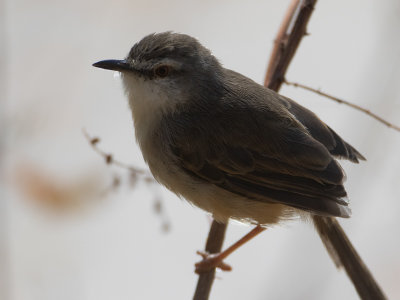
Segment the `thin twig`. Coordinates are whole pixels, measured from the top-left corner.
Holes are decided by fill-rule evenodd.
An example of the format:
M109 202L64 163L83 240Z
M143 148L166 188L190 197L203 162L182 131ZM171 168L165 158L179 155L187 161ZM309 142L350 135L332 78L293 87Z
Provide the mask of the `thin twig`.
M268 87L276 91L280 89L287 69L299 45L302 38L306 32L306 27L314 7L316 0L307 0L303 1L297 0L293 0L289 6L281 25L275 40L275 45L270 58L265 81L264 86ZM222 245L226 230L227 225L218 223L214 219L209 233L207 241L206 251L210 253L217 253L221 251ZM208 272L200 274L193 300L207 300L215 277L215 269ZM209 243L219 245L217 247L210 249L208 247Z
M333 96L321 91L321 90L310 87L303 84L292 82L285 80L284 83L291 86L303 88L304 89L322 96L332 100L335 101L340 104L344 104L362 112L363 112L373 118L382 123L388 127L398 131L400 131L400 127L393 124L387 121L369 110L362 107L358 105L342 99Z
M157 182L154 178L149 171L137 168L133 166L123 162L114 159L112 154L106 152L98 147L98 145L100 142L100 138L96 137L91 137L84 128L82 130L84 135L92 149L101 156L102 156L105 162L110 165L114 165L120 168L128 171L130 175L130 185L133 186L135 185L138 179L142 179L146 184L156 184ZM163 207L162 198L157 195L153 198L154 204L153 203L154 212L162 219L162 228L163 232L168 232L171 226L169 219L165 213ZM114 189L120 185L120 179L118 176L114 176L111 186ZM109 188L105 191L108 192Z
M155 181L154 179L148 171L134 167L134 166L128 164L114 159L112 154L106 152L98 147L98 142L99 144L100 140L98 137L91 137L84 128L82 130L85 137L88 141L93 150L97 153L102 156L107 164L112 164L121 168L125 169L134 174L144 176L145 181Z

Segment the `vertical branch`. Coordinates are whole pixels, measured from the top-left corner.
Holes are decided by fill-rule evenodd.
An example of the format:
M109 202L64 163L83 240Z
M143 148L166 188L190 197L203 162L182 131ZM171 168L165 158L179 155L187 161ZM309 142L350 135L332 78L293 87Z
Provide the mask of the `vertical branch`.
M218 223L217 221L213 220L209 233L206 244L205 251L209 253L216 253L220 252L222 247L225 235L227 224ZM211 289L215 274L215 269L205 273L200 273L195 293L193 300L203 300L208 299Z
M289 9L282 23L275 42L274 48L271 55L264 84L267 87L275 91L279 90L284 80L285 74L302 38L306 35L306 28L314 8L316 0L293 0L289 7Z
M315 4L317 0L292 0L288 8L277 35L272 53L270 59L264 84L267 87L275 91L279 90L284 80L284 76L289 65L299 45L302 38L306 32L306 27L313 10ZM221 251L227 225L218 223L214 219L209 233L205 250L210 253L217 253ZM208 272L200 274L193 300L208 300L215 275L215 269Z
M278 64L279 62L278 58L284 50L287 42L289 25L296 11L299 4L299 0L292 0L288 8L280 26L278 32L274 41L274 45L271 53L269 62L265 77L264 86L268 87L271 82Z

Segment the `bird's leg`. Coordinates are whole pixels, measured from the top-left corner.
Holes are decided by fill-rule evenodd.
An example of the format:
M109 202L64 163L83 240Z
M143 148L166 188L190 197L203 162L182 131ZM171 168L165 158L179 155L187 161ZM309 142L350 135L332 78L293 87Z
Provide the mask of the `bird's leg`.
M215 268L219 268L224 271L231 271L232 268L227 264L224 263L223 260L237 249L266 229L258 225L247 234L235 243L222 252L214 254L210 254L205 252L197 251L197 253L203 257L203 260L195 264L195 272L198 274L202 273L207 272Z

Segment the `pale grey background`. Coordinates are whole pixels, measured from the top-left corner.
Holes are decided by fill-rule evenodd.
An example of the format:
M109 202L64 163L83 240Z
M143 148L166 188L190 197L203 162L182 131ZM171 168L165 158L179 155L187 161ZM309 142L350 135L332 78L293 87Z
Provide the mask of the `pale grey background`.
M31 165L61 182L77 186L85 177L108 187L113 174L126 174L118 169L106 167L100 157L91 150L82 134L82 127L102 139L101 147L111 152L119 159L145 168L142 157L135 143L131 118L119 79L111 73L90 66L99 59L123 58L134 43L148 33L172 30L195 36L219 58L225 66L240 72L261 83L275 34L289 1L274 0L252 1L160 1L2 0L0 11L0 34L1 158L0 299L13 300L191 299L197 279L192 264L200 258L194 252L203 248L209 227L209 220L203 212L180 200L164 189L150 189L142 183L132 191L124 178L121 188L107 197L77 210L54 213L27 199L15 174L22 168ZM314 86L364 106L400 125L400 2L396 0L377 1L369 0L334 1L320 0L308 28L311 35L305 38L290 67L287 78ZM346 187L352 202L353 218L341 222L358 250L391 299L400 299L399 186L399 165L400 133L386 127L361 113L298 89L284 87L281 92L310 108L367 157L368 161L359 165L343 163L348 176ZM345 274L335 269L312 226L301 222L292 223L268 230L228 259L235 271L228 273L219 273L210 299L357 299L357 295ZM152 209L154 195L162 195L165 216L171 221L171 230L165 234L161 229L162 220ZM250 229L236 223L229 226L225 245L233 242ZM85 202L85 195L79 201Z

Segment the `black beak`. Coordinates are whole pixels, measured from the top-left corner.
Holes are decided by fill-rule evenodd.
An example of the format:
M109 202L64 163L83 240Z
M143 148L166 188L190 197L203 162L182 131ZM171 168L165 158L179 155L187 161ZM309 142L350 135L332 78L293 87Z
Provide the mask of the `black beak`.
M105 60L94 63L93 66L96 67L110 70L121 71L132 71L133 69L126 60Z

